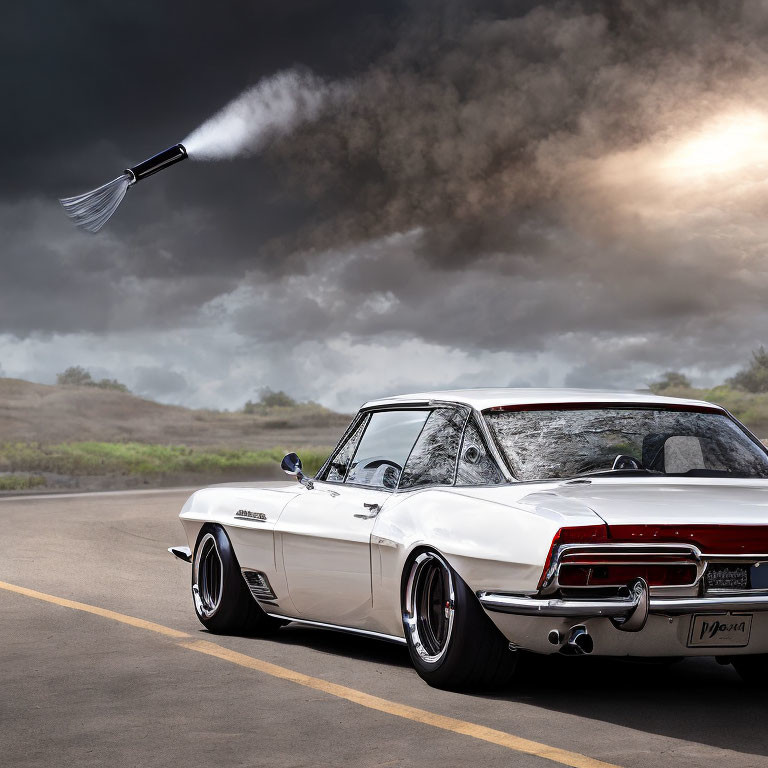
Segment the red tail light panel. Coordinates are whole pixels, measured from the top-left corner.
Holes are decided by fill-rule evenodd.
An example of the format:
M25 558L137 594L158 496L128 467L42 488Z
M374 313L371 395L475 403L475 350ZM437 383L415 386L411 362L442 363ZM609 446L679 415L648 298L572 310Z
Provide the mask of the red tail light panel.
M592 565L580 565L567 563L560 566L558 578L560 586L566 587L607 586L619 586L628 584L639 577L643 578L649 586L685 586L694 584L697 577L697 569L695 564L613 564L603 563Z
M555 535L538 585L540 589L555 575L550 573L558 551L563 544L643 544L651 546L655 544L679 544L695 546L705 555L768 555L768 526L716 525L687 525L655 524L651 525L596 525L561 528ZM632 554L625 552L610 553L604 546L601 551L571 551L563 558L558 579L561 586L598 586L630 583L636 577L643 577L650 586L685 586L695 583L697 572L695 563L680 563L680 553L642 552ZM613 561L620 556L620 562Z
M656 524L652 525L610 525L609 530L610 541L625 543L681 543L692 544L700 549L703 554L724 554L731 555L768 554L768 525L761 526L727 525L683 525Z

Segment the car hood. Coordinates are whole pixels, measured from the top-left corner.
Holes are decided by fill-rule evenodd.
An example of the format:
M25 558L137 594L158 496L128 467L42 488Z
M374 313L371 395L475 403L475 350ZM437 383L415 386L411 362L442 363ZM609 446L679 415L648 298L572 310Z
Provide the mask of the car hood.
M768 481L707 479L653 478L644 477L630 480L597 479L586 482L566 482L540 493L531 494L520 500L529 504L538 496L540 502L545 502L544 496L558 498L560 508L564 501L591 510L610 526L668 524L768 525Z

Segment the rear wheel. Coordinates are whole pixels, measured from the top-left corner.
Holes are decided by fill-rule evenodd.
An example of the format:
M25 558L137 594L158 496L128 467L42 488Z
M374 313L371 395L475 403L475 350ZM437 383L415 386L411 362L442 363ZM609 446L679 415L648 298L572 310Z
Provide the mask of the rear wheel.
M507 684L514 673L518 658L509 648L508 643L481 608L474 595L464 582L438 553L428 550L419 553L410 560L404 572L402 602L405 634L412 662L418 673L426 682L435 687L457 690L497 688Z
M195 610L199 620L209 631L219 634L267 634L278 628L281 622L267 615L251 595L242 577L239 565L226 532L220 526L206 525L201 530L195 547L192 572L192 591Z
M754 654L756 655L734 656L731 663L747 685L764 687L768 686L768 654Z

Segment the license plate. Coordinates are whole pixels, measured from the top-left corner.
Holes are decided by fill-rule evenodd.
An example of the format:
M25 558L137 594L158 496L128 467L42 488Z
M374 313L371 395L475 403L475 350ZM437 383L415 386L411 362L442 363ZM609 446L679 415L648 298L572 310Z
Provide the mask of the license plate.
M688 643L688 647L743 647L748 645L750 636L752 620L752 614L726 614L697 614L693 616Z

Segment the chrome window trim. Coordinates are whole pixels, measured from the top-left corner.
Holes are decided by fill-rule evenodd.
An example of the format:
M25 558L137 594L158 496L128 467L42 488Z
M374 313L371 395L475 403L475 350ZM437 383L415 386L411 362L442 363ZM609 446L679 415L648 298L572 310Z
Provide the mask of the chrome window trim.
M413 400L361 408L345 431L334 449L314 477L316 481L335 486L346 486L395 493L406 493L435 488L493 488L501 486L505 483L489 484L457 485L455 481L458 468L458 455L453 485L434 484L402 489L398 487L394 489L386 489L379 486L371 486L343 481L333 481L324 479L330 464L347 440L364 419L377 412L399 410L435 410L442 407L449 407L459 410L467 410L468 414L463 426L461 440L468 423L474 417L476 426L480 432L490 456L500 471L504 482L519 482L510 473L488 427L479 410L467 404L448 400ZM361 440L368 427L366 423ZM410 451L406 462L410 457Z

